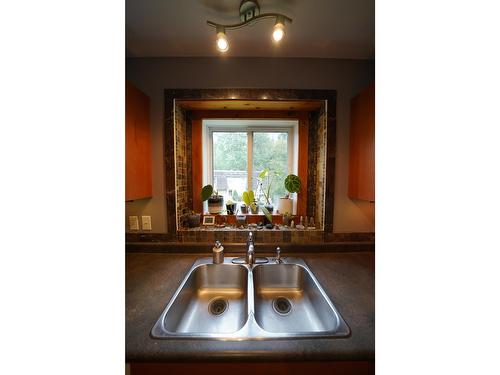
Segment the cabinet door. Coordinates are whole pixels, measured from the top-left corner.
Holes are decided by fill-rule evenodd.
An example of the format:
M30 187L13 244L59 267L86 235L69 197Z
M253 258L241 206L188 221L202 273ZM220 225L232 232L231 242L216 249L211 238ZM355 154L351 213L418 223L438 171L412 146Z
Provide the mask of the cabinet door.
M372 84L351 100L350 144L349 157L349 178L348 197L356 199L361 199L371 201L375 201L375 85Z
M150 106L150 98L140 91L127 81L126 83L126 132L125 136L126 140L126 182L125 195L126 201L151 197L152 193L151 152L151 136L149 110Z

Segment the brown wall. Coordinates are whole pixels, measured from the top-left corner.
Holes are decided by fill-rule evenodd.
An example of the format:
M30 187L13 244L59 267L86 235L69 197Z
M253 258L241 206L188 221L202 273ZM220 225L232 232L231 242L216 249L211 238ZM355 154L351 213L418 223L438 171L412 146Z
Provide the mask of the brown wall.
M151 115L153 166L153 198L126 203L126 215L151 215L153 232L160 233L165 232L166 220L171 219L165 217L163 164L162 163L162 130L164 115L164 88L261 88L332 89L337 90L337 142L334 232L374 232L374 203L350 200L347 195L349 141L350 99L374 80L374 62L362 60L309 59L285 58L149 58L127 59L126 78L151 98Z

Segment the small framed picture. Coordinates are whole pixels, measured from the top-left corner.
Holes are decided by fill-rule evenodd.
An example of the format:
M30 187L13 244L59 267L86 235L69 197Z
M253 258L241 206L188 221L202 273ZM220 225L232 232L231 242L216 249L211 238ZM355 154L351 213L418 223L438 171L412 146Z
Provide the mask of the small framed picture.
M202 224L206 226L211 226L215 225L215 216L211 215L205 215L204 217L203 215L203 220Z

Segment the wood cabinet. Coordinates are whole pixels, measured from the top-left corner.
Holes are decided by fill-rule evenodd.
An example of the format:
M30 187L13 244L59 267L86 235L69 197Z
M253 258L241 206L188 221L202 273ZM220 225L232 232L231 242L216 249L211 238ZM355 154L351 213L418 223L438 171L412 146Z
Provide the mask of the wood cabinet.
M126 201L145 198L152 197L152 176L151 153L150 106L150 98L144 94L130 83L126 81L126 103L125 108L126 112L125 121L125 125L126 129L125 134L126 143L125 148L125 157L126 169L125 176L126 180L125 189L125 197Z
M361 199L371 201L375 201L375 84L373 83L356 96L351 99L350 126L349 167L349 176L348 197L355 199Z

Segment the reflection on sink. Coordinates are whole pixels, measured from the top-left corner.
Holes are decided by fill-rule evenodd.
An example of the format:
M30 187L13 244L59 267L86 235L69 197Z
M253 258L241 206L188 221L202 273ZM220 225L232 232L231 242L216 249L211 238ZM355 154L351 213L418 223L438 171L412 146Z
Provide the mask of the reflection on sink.
M212 264L212 258L200 258L193 265L152 329L151 334L154 338L174 338L238 340L286 339L320 337L348 337L350 330L303 260L298 258L284 258L281 264L276 264L272 258L268 264L252 265L232 264L233 257L225 259L223 264Z
M335 331L340 323L338 317L328 303L325 296L319 290L308 271L296 264L276 264L267 266L256 266L253 271L254 277L255 303L255 318L257 322L263 329L271 332L298 333Z
M167 331L174 333L229 333L237 331L242 328L247 319L247 270L242 266L235 266L223 264L204 264L194 269L190 274L186 282L175 299L164 319L164 326Z

